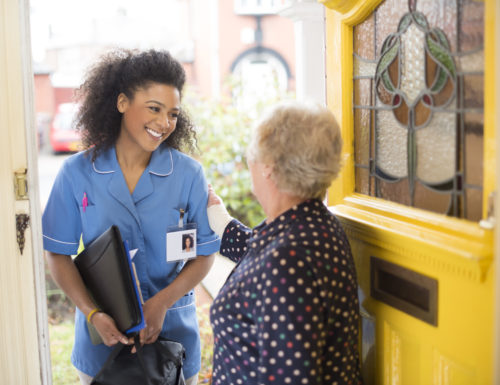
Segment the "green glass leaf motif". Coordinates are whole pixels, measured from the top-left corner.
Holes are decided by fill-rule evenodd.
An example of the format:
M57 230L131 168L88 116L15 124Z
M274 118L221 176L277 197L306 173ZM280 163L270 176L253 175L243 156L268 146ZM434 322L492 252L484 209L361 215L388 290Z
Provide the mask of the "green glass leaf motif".
M448 50L450 49L449 43L447 38L443 31L437 28L434 28L431 32L435 34L438 38L441 44Z
M447 49L437 42L428 34L426 36L426 41L428 49L432 57L441 65L448 70L448 72L452 77L455 81L456 76L456 72L454 63L453 59L451 55Z
M448 76L448 75L445 70L443 70L440 66L439 69L438 76L437 80L434 85L431 89L432 92L436 93L442 90L442 89L447 82Z
M413 17L416 22L422 29L427 30L429 29L429 26L426 18L422 13L418 12L414 12L413 15Z
M394 92L394 87L392 86L392 82L387 71L384 71L381 76L382 77L382 81L386 89L390 92Z
M381 56L382 56L387 53L387 51L391 49L392 48L395 42L398 38L396 34L389 34L384 41L381 50Z
M399 49L400 43L398 38L395 43L392 47L387 49L386 44L391 40L392 36L389 36L384 43L384 48L386 48L381 57L377 66L376 73L377 78L381 77L384 85L388 91L393 92L394 90L394 86L387 72L387 69L397 56Z
M406 13L402 18L398 26L398 31L399 33L403 33L411 24L413 20L411 14L412 13Z

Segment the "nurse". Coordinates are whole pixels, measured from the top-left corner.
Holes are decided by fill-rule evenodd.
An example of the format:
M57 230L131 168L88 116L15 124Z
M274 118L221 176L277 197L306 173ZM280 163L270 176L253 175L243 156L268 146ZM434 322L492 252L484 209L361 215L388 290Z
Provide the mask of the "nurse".
M43 215L43 239L48 265L53 278L76 305L75 342L71 359L79 374L82 384L89 384L101 367L115 344L128 342L127 337L118 330L112 318L99 310L88 295L70 255L77 254L80 238L86 245L112 225L117 225L130 248L138 250L134 258L143 298L146 327L140 332L141 343L151 344L160 336L181 342L187 351L183 370L188 384L196 384L200 365L200 343L193 288L205 277L213 263L213 253L219 250L219 240L209 227L206 211L208 193L204 174L200 164L180 151L194 148L195 130L181 106L182 91L185 81L185 73L180 63L167 52L154 50L142 52L119 50L105 55L89 72L79 91L81 106L77 119L77 126L81 130L86 150L67 158L58 175ZM167 254L168 232L180 222L191 229L194 225L197 257L186 262L181 256ZM90 323L96 330L104 343L93 345L89 333Z

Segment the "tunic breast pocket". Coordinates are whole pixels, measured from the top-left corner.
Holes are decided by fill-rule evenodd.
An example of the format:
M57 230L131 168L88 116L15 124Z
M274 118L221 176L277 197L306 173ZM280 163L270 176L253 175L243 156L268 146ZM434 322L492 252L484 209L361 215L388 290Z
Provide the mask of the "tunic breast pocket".
M86 244L96 238L104 231L102 221L102 216L100 216L97 207L94 205L90 205L84 208L81 206L79 207L80 211L82 227L83 240L85 244Z

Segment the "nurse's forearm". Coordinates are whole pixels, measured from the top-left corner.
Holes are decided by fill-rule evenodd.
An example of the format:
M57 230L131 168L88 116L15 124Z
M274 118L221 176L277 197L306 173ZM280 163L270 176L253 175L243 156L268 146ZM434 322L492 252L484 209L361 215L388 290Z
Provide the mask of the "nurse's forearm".
M208 256L198 256L196 259L188 261L177 277L174 280L171 284L157 294L161 297L162 303L166 304L166 309L170 308L174 303L200 283L202 280L208 273L214 262L214 255Z
M56 283L82 312L86 317L95 307L95 305L89 296L79 273L70 256L58 254L50 252L46 252L46 257L49 269L53 278Z

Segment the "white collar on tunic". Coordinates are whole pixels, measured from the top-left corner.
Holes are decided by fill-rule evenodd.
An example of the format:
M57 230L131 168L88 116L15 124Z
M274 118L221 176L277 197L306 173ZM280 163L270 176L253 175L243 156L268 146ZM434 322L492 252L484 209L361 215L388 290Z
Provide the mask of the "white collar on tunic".
M174 164L173 160L172 149L168 147L161 147L153 152L149 163L146 169L149 173L159 176L168 176L173 172ZM106 174L113 173L120 167L117 160L115 148L113 147L101 153L93 162L93 170L100 174Z

